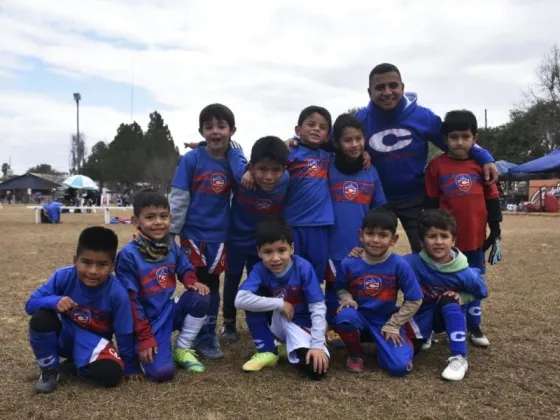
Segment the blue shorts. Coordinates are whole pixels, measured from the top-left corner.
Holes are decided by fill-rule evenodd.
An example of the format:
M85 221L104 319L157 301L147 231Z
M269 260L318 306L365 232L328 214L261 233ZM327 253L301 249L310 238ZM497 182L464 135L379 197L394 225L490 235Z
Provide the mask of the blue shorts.
M324 279L328 258L328 226L318 226L314 227L293 227L292 230L295 249L295 253L308 261L313 267L318 279L321 284Z
M475 268L479 270L483 276L486 272L486 263L485 254L482 248L476 250L463 252L463 254L467 257L468 263L471 268Z
M244 267L246 267L248 275L254 266L261 260L257 254L256 247L251 247L241 246L230 243L227 247L227 266L226 271L228 275L242 275Z
M214 274L218 275L224 272L227 267L226 250L226 245L223 243L208 243L200 241L194 241L187 238L181 238L180 243L183 250L189 259L191 263L195 268L204 267L208 267L209 274Z

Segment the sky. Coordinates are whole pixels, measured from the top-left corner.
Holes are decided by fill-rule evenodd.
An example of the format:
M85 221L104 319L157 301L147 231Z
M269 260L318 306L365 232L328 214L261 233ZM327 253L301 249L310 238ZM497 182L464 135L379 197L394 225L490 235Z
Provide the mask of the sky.
M89 148L99 140L111 142L120 123L136 121L145 129L152 111L160 111L182 153L184 141L198 141L198 114L205 105L219 101L234 110L238 130L235 136L248 156L256 139L268 134L286 138L293 134L299 112L308 105L324 105L334 117L351 107L367 105L368 72L378 63L389 62L399 66L407 90L418 94L419 103L440 115L453 108L471 108L483 125L484 109L488 109L488 125L506 123L510 109L523 103L523 94L535 81L535 71L544 55L560 38L560 5L557 0L384 0L321 1L317 0L277 0L266 3L255 0L79 0L0 0L0 162L11 162L14 173L22 173L35 164L49 163L62 172L68 170L70 136L76 132L76 106L72 93L80 92L80 127Z

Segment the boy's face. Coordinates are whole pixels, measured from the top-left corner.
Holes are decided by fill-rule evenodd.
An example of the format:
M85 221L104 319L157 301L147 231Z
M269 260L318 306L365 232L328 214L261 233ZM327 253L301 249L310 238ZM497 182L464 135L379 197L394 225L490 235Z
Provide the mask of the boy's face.
M268 159L264 159L256 163L249 165L249 170L253 177L255 184L264 191L273 191L280 182L286 168L279 163Z
M369 88L368 91L370 98L380 109L387 111L393 110L399 103L404 93L404 86L398 73L394 72L387 72L389 73L378 74L374 75Z
M230 127L227 121L223 120L219 120L212 116L212 120L204 121L202 127L199 131L207 143L207 147L210 152L215 155L218 154L224 154L229 146L229 141L236 131L235 127Z
M351 159L355 159L359 158L362 154L364 150L365 146L365 142L364 137L362 130L352 127L347 127L343 129L341 139L340 137L338 146L344 155Z
M83 250L80 255L74 256L74 265L77 270L79 280L87 287L92 288L96 287L106 282L114 268L114 263L113 259L109 253L102 251Z
M360 231L360 239L366 253L373 257L380 257L387 253L390 247L394 246L398 240L398 234L393 235L391 231L387 229L375 228L367 228L367 227Z
M157 242L162 242L164 238L168 235L171 219L169 208L161 207L149 206L142 209L138 217L132 217L132 223L147 237Z
M292 256L294 253L294 248L293 243L291 244L284 240L280 240L273 243L267 243L261 246L258 250L258 254L266 268L276 274L282 273L290 264Z
M300 138L301 142L307 145L317 148L328 139L330 127L328 121L321 115L317 113L313 113L303 121L302 125L295 126L295 132Z
M476 142L477 136L474 136L470 130L466 130L462 131L453 131L447 135L447 143L449 150L449 155L457 159L467 159L469 151L472 147L475 142Z
M422 241L423 248L430 257L436 262L442 264L452 261L451 249L455 244L455 239L449 230L444 230L433 227L431 227L426 233Z

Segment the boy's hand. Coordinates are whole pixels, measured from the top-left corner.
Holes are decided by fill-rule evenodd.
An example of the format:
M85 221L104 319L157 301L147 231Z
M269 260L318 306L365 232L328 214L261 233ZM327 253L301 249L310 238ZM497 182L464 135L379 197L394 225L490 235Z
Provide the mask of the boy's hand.
M63 296L58 302L56 306L56 310L60 313L64 313L76 307L77 305L70 297L66 296Z
M352 307L350 308L358 309L358 303L353 300L347 300L343 302L342 302L337 309L337 314L340 313L341 310L347 307Z
M483 167L485 182L487 185L492 184L498 182L499 174L498 170L494 162L492 162L484 165Z
M402 338L399 333L395 333L384 331L382 331L382 334L386 341L392 341L394 347L401 347L403 346L403 342Z
M204 296L209 294L210 292L210 290L208 286L202 283L198 282L195 283L187 287L190 289L195 290L201 295Z
M309 364L312 359L314 372L321 374L326 373L328 369L329 363L329 359L326 354L324 350L320 349L309 349L306 356L306 364Z
M184 144L185 148L188 148L195 149L199 147L199 143L201 142L185 142Z
M460 305L462 305L462 301L460 296L457 292L451 291L447 291L445 292L444 292L443 296L448 296L452 298Z
M360 257L363 255L364 249L360 247L355 247L349 252L348 256L351 257L359 258Z
M254 178L253 178L252 174L248 171L246 171L241 180L241 184L247 189L251 190L255 188Z
M291 303L284 301L284 304L281 312L290 322L293 318L295 313L295 309L293 305Z
M299 146L297 145L299 144L298 140L292 138L292 139L285 140L284 142L289 152L291 152L291 147Z
M140 382L145 380L144 374L140 373L137 374L125 375L125 379L128 381L135 382Z
M371 165L371 156L369 152L365 151L362 153L363 159L363 167L364 169L368 169Z
M158 348L156 345L156 347L145 349L140 351L139 354L139 358L141 363L144 364L149 364L153 363L153 356L158 353Z

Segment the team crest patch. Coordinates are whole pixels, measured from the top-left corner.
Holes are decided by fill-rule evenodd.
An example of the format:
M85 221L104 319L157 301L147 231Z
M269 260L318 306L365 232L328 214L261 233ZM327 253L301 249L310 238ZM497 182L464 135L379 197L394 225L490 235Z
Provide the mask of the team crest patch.
M90 310L83 308L79 307L75 308L72 314L72 317L75 322L79 324L88 324L90 323L92 319L92 315Z
M274 297L276 298L285 299L287 297L287 293L285 289L280 289L282 290L277 291Z
M318 172L319 172L319 168L320 166L319 161L312 159L310 160L308 160L308 170L309 174L314 175Z
M211 176L211 187L213 191L217 193L221 193L225 188L226 184L226 178L223 174L219 173L213 173Z
M272 206L272 201L267 199L261 199L256 202L256 209L259 211L265 211L269 210Z
M471 189L472 185L472 180L469 174L459 174L455 176L455 183L458 189L463 192L467 192Z
M169 280L169 275L170 275L168 267L162 267L158 269L157 269L155 273L155 276L158 283L162 288L166 288L167 285Z
M371 296L374 296L378 294L381 289L382 285L382 281L379 277L373 276L366 276L364 279L364 289L365 293Z
M354 200L357 196L359 191L359 187L357 183L352 181L348 181L344 183L343 188L343 194L346 199L350 201Z

